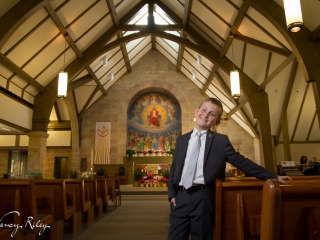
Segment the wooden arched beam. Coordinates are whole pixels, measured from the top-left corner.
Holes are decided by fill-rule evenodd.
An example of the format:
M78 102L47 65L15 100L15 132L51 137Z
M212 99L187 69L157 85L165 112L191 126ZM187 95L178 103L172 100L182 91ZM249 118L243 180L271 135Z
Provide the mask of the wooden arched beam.
M247 3L271 22L287 41L291 47L297 59L307 82L312 82L312 84L318 119L318 123L320 126L320 98L319 100L320 92L320 70L319 66L320 58L320 42L310 40L309 37L311 35L311 31L304 26L299 32L295 33L291 33L286 30L286 23L285 18L284 9L280 6L274 1L266 0L242 0Z
M30 17L35 13L42 8L47 4L51 2L51 0L24 0L20 1L16 4L7 12L0 18L0 49L3 49L2 48L7 41L18 28Z

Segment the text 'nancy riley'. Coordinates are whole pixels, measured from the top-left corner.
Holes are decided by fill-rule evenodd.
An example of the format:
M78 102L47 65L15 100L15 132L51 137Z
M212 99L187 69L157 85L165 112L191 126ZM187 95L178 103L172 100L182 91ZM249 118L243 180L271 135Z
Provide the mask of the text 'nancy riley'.
M19 229L28 228L34 229L37 228L41 228L40 232L39 230L39 235L41 235L46 229L51 227L46 225L48 224L43 224L39 219L37 222L33 222L33 217L31 216L29 216L25 224L23 225L11 223L2 223L2 220L7 216L10 214L18 214L19 217L20 215L21 214L17 211L12 211L7 213L0 218L0 228L14 228L14 229L11 234L11 237L15 236L15 235Z

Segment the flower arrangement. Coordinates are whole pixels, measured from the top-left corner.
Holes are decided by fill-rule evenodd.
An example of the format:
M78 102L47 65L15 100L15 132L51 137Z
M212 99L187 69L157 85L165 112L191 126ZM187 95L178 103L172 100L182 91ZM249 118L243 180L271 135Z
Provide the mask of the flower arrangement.
M126 156L127 154L130 158L131 157L137 152L135 150L131 149L127 149L126 152Z
M93 175L92 172L83 172L80 177L82 179L93 179Z
M148 152L149 151L146 150L142 151L142 154L145 156Z

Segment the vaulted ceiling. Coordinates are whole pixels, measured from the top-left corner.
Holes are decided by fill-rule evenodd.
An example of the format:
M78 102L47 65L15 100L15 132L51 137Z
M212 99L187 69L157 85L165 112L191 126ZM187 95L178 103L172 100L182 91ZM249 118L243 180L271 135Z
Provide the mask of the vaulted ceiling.
M234 100L230 94L229 71L234 67L249 81L255 84L257 92L264 91L268 94L271 129L271 134L275 136L276 142L282 141L283 125L291 142L320 142L318 89L320 84L320 71L315 64L320 58L320 0L301 0L305 28L299 33L284 34L285 28L283 5L282 0L143 0L12 0L0 2L0 134L25 134L33 129L32 120L35 116L35 107L49 113L51 128L70 127L68 111L64 101L56 98L56 81L59 71L66 70L69 76L68 94L72 94L79 118L94 103L108 94L109 88L125 74L130 74L135 63L149 51L156 50L160 52L174 64L177 72L182 72L199 87L199 91L204 95L219 98L223 103L226 114L223 118L232 118L252 136L259 137L258 124L248 100L246 93L242 92L240 99ZM103 57L108 57L108 66L103 66ZM198 66L197 60L200 56L203 65ZM21 110L20 104L26 107Z

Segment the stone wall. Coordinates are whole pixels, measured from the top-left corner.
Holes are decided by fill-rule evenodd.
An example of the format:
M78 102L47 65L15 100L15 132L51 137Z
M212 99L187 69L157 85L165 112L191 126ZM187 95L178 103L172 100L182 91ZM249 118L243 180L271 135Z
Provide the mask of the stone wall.
M95 130L95 122L111 122L111 164L122 164L126 149L127 123L127 110L132 99L142 91L159 89L159 90L168 92L174 95L181 106L182 122L182 134L192 130L194 126L194 109L206 98L200 94L199 88L182 73L177 73L173 64L159 52L155 50L151 50L134 65L132 73L124 75L121 79L115 82L108 90L108 95L91 106L83 115L81 130L82 134L81 139L80 158L90 158L90 149L94 148ZM224 122L219 126L217 131L229 135L232 144L239 146L239 152L254 161L254 147L253 138L234 121L230 119Z
M46 153L46 158L45 169L44 178L50 178L54 176L54 165L55 157L65 157L69 158L69 170L73 169L73 164L71 160L72 158L72 149L70 148L47 148Z

